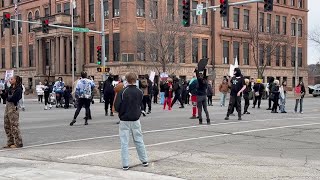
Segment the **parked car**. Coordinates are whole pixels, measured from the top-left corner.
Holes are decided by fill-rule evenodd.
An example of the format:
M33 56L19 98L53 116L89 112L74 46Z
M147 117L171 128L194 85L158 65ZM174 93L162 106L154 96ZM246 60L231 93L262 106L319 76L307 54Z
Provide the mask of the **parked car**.
M311 94L315 97L320 96L320 84L317 84L313 86L308 86L309 90L309 94Z

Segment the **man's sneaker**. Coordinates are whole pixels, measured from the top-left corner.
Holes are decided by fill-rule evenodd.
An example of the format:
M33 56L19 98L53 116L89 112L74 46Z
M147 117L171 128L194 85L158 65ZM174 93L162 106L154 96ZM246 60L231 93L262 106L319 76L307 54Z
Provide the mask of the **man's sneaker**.
M48 110L48 108L49 107L45 106L44 110Z
M303 112L301 112L299 113L303 114Z
M75 125L73 124L76 123L76 120L72 120L72 123L71 121L70 126L71 126Z
M192 117L189 118L191 119L197 119L197 117L196 116L192 116Z
M143 111L141 112L144 117L146 116L146 115L145 111Z
M105 112L105 116L108 116L108 112Z
M242 118L240 117L238 117L238 120L242 120Z
M122 169L126 171L127 170L129 170L129 166L124 166Z
M201 126L202 122L202 119L199 119L199 123Z
M210 125L211 124L210 119L207 119L207 125Z
M149 165L148 162L144 162L141 164L145 167L147 167Z
M113 111L112 113L111 111L110 116L114 116Z
M225 117L224 121L225 120L229 120L229 117Z
M151 111L148 111L147 114L151 114Z

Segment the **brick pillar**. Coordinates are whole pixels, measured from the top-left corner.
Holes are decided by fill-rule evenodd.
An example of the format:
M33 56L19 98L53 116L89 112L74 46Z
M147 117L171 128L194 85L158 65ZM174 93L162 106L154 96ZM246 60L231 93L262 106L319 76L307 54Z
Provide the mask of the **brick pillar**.
M67 62L66 67L66 72L67 74L71 74L71 52L70 41L70 37L67 37L66 40L66 64Z
M62 35L60 38L60 74L65 74L65 45L64 38Z
M55 71L55 74L60 74L60 43L59 39L60 40L58 36L56 37L55 38L55 69L54 67Z
M38 65L39 75L43 75L44 73L44 61L45 59L43 53L43 48L44 50L43 46L44 44L42 39L40 39L39 42L38 51L39 49L38 61Z

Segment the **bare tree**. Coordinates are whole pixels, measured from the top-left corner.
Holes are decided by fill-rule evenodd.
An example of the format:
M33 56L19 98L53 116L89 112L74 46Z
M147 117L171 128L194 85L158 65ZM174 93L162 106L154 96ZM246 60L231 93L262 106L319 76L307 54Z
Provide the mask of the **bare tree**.
M318 28L314 30L310 33L309 32L309 36L308 34L310 40L316 44L318 46L320 46L320 30L318 30Z
M291 49L292 40L282 35L275 30L275 28L270 28L270 32L264 33L263 34L258 30L256 26L253 26L249 28L249 43L253 53L253 58L258 74L258 78L262 78L264 74L266 67L272 65L274 61L279 61L280 59L280 62L275 62L277 63L281 63L281 58L283 62L288 60L291 56L286 53L284 57L281 49L285 47L287 52L290 47Z
M147 23L148 28L143 32L139 32L137 36L138 42L137 48L138 54L138 58L141 60L150 60L160 75L161 72L173 73L181 67L179 64L185 62L186 58L190 57L192 50L191 39L190 39L192 32L193 28L191 27L186 28L181 24L180 18L169 15L161 15L157 19L147 18ZM190 42L187 41L190 40Z

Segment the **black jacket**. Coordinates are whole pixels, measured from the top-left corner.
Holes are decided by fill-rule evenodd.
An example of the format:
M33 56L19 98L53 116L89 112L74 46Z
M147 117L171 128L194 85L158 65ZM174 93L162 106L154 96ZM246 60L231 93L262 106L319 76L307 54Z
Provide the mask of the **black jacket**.
M134 85L130 85L120 91L117 95L115 103L115 109L118 113L121 121L138 121L141 115L141 109L143 96L143 92Z
M213 96L213 92L212 85L210 84L208 84L207 89L207 96Z
M153 95L158 95L159 93L159 89L157 85L155 85L157 84L153 85Z
M207 94L207 87L208 85L205 79L203 78L206 77L206 70L204 70L203 77L200 77L200 75L198 71L196 70L197 79L198 83L197 90L197 96L206 96Z
M248 86L248 84L243 92L243 96L244 98L249 97L249 93L251 92L251 86Z
M21 86L17 86L14 90L11 86L8 91L8 96L7 101L10 102L12 102L16 107L18 104L18 103L22 97L22 95L23 91Z
M114 86L112 85L112 81L106 80L104 83L103 87L103 91L104 97L110 96L114 96L115 94L114 90Z
M164 82L160 82L160 92L165 92L164 85L166 84Z
M254 92L259 92L260 95L262 95L263 91L264 93L265 88L263 84L259 83L257 84L255 84L253 88Z

